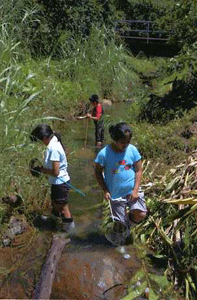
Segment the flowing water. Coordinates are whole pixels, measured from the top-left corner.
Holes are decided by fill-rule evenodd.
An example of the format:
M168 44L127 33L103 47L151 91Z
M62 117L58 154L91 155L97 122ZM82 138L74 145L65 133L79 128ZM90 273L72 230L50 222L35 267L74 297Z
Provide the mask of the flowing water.
M103 199L103 194L94 177L94 159L98 151L94 145L95 141L94 134L94 124L92 120L83 119L79 121L67 120L67 129L62 133L65 140L68 151L67 153L72 185L81 190L85 195L85 197L70 189L69 200L71 210L75 218L76 226L76 234L72 237L70 245L66 247L61 257L54 282L51 298L56 299L62 298L64 299L81 300L85 299L94 300L98 299L113 300L118 300L123 299L126 295L130 280L142 267L141 262L138 257L139 250L132 244L122 247L115 247L110 244L102 234L99 228L101 221L102 211L99 205ZM123 121L131 123L131 112L130 114L131 103L118 103L112 105L112 107L105 109L105 144L110 143L110 138L108 132L109 125ZM147 299L142 292L140 297L140 292L136 291L136 295L135 299ZM166 296L166 299L173 299Z

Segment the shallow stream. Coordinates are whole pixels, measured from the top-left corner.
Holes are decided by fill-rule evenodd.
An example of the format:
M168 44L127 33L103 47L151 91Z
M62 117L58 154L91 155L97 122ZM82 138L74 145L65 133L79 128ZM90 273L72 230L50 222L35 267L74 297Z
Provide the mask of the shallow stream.
M95 179L94 174L94 159L98 151L94 145L95 141L94 132L94 124L92 120L85 119L76 121L70 120L66 121L66 130L62 131L61 132L66 143L66 147L68 148L68 154L69 172L71 176L71 183L76 187L83 191L82 192L86 194L86 197L82 197L78 192L77 194L74 190L70 190L70 201L72 208L73 213L83 211L98 203L102 201L102 192L99 187ZM110 138L108 133L108 129L110 124L114 124L123 121L130 122L130 118L129 111L131 103L119 103L111 105L113 106L105 108L104 118L105 124L105 142L106 144L110 142Z
M71 183L86 195L85 197L71 188L69 196L70 207L75 219L77 229L75 236L71 238L71 244L66 247L62 255L54 282L52 293L52 298L56 299L62 296L65 300L65 294L69 299L78 300L89 299L93 300L100 299L119 300L126 295L126 286L132 276L136 273L140 266L136 253L136 249L132 246L120 247L115 247L111 245L101 233L99 227L101 222L102 208L98 206L103 200L103 194L94 177L94 159L99 150L95 148L94 125L92 120L85 119L77 121L68 120L65 132L61 131L65 140L68 151L69 172L71 176ZM105 109L105 143L111 142L108 132L108 128L110 124L122 121L129 121L129 111L130 103L123 103L114 105ZM127 113L125 119L125 111Z
M130 281L142 267L142 262L139 256L140 251L133 243L123 247L116 247L110 244L100 230L100 226L102 215L102 209L101 204L103 200L103 194L94 177L94 159L98 151L94 146L94 123L90 120L83 120L77 121L67 118L64 123L60 122L58 128L60 130L66 149L69 166L69 171L71 178L71 184L85 194L85 197L71 188L69 195L69 204L76 223L76 228L75 232L71 238L71 243L65 246L58 264L51 294L51 299L80 300L95 300L99 299L108 300L118 300L147 299L138 289L142 283L137 276L134 280L134 289L136 289L135 297L127 298L128 290L131 285ZM0 284L0 298L13 299L19 299L30 298L41 273L42 265L46 258L47 253L50 248L51 237L54 231L46 230L43 226L38 231L31 227L24 238L20 235L11 249L2 248L0 260L2 268L6 274L6 280L3 274ZM105 143L111 142L108 132L108 125L123 121L131 123L131 117L130 112L131 103L117 103L105 109ZM159 296L151 299L173 299L172 294L163 298L159 286L158 295ZM163 271L152 268L153 273L157 275ZM145 290L145 285L141 291Z
M86 196L84 197L70 189L69 201L72 212L75 218L77 230L75 235L71 240L71 244L66 247L60 260L53 286L52 293L52 299L68 296L66 299L79 300L87 299L94 300L98 299L113 300L118 300L122 299L127 295L130 279L135 276L142 267L142 263L139 258L139 249L136 249L135 245L131 244L121 248L112 246L101 233L99 227L101 222L102 210L99 205L103 200L103 194L94 177L94 159L98 151L94 145L95 140L94 135L94 125L92 120L83 119L78 121L68 120L66 125L67 129L62 132L68 151L67 153L72 184L83 192ZM105 109L105 144L110 143L110 138L108 132L109 125L123 121L131 123L131 115L130 110L132 103L117 103ZM144 296L137 290L135 295L135 299L148 299ZM153 268L152 272L158 275L162 273L162 270L159 271ZM171 294L170 298L166 297L165 299L173 299ZM162 296L161 290L158 295Z

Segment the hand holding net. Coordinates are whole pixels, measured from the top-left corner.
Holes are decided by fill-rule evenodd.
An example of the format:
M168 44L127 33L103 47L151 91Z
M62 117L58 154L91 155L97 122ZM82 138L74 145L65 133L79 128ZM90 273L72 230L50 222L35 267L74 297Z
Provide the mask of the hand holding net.
M39 161L37 158L33 158L33 160L32 158L29 164L29 168L30 172L32 175L33 176L35 177L39 177L41 173L42 168L43 167L38 165Z

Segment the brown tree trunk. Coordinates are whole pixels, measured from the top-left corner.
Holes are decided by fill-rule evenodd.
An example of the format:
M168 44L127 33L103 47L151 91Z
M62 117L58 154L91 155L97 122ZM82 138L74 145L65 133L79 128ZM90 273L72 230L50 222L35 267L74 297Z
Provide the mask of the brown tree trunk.
M41 275L39 280L33 293L32 299L50 299L54 277L55 277L55 273L58 262L60 258L65 245L71 242L69 238L65 238L65 234L59 235L55 234L53 237L52 241L52 245L49 251L45 262L42 268Z

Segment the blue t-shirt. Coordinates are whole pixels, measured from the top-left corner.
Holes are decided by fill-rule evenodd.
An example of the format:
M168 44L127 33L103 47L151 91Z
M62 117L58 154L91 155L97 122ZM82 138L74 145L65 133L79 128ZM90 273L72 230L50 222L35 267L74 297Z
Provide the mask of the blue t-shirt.
M70 180L70 177L67 171L67 160L65 152L61 144L58 140L56 136L53 136L49 143L45 152L44 159L44 167L49 168L47 169L52 169L53 160L59 162L59 169L60 171L58 176L49 176L49 182L52 184L61 184Z
M135 172L134 165L137 161L141 160L141 156L136 147L130 144L129 144L127 148L122 152L115 152L110 145L105 146L98 154L94 162L104 167L104 179L113 200L122 197L132 194L132 191L135 185Z

